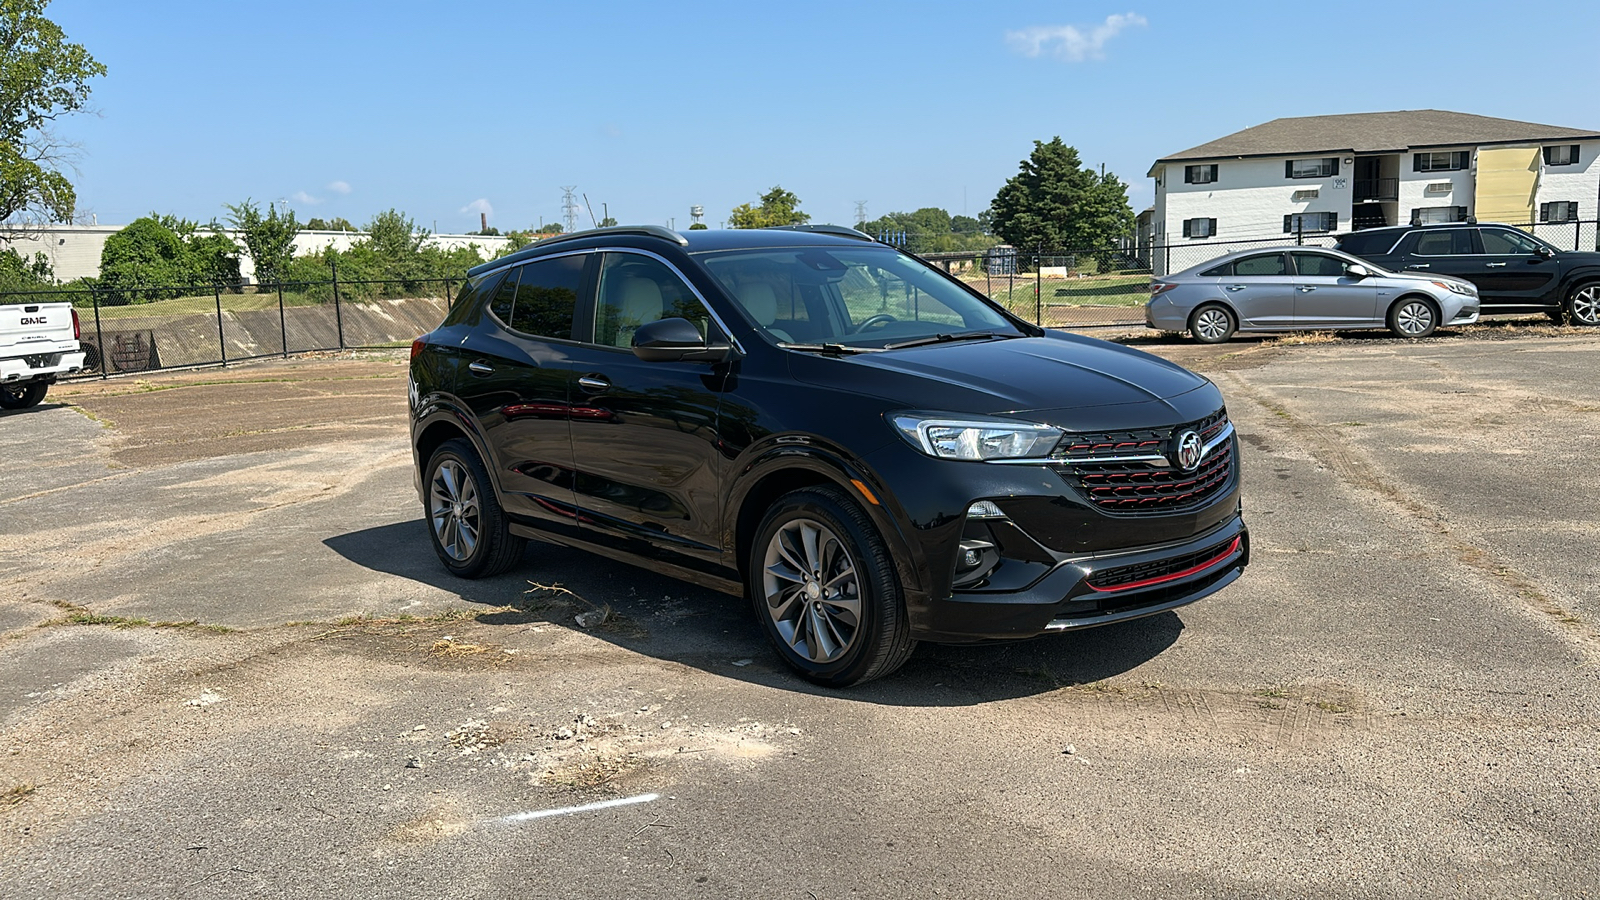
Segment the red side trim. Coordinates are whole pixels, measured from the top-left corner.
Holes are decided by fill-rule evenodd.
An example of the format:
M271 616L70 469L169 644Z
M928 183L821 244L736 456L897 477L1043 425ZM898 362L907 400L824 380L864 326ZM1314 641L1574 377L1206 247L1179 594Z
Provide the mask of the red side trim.
M1102 588L1089 584L1091 590L1104 593L1120 592L1148 587L1184 578L1201 572L1222 562L1234 554L1239 548L1242 540L1241 536L1235 538L1228 548L1212 559L1180 572L1107 588Z

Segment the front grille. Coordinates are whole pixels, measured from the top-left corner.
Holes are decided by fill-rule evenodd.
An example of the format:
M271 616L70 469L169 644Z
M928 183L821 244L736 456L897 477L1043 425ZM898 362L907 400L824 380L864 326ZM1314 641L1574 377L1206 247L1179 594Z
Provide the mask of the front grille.
M59 365L61 360L62 354L58 353L52 354L41 354L27 355L23 356L25 363L31 368L47 368Z
M1092 574L1086 581L1090 586L1101 591L1113 591L1143 582L1158 581L1204 569L1207 564L1218 562L1233 550L1239 539L1235 537L1210 547L1179 556L1133 565L1112 568Z
M1161 462L1177 458L1176 437L1188 429L1198 432L1204 445L1219 434L1229 425L1225 409L1205 419L1173 427L1159 429L1066 435L1052 454L1053 467L1065 481L1074 485L1101 511L1116 515L1164 514L1196 507L1226 489L1234 477L1233 440L1224 441L1191 473ZM1151 461L1114 461L1122 457L1162 457Z

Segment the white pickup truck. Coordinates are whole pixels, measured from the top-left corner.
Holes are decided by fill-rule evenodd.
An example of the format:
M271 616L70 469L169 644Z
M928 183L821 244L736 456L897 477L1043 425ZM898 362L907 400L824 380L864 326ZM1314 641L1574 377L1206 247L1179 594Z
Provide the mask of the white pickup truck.
M80 325L77 314L70 303L41 303L8 303L0 306L0 409L15 410L34 406L44 398L49 386L61 375L76 373L83 369L85 356L79 345Z

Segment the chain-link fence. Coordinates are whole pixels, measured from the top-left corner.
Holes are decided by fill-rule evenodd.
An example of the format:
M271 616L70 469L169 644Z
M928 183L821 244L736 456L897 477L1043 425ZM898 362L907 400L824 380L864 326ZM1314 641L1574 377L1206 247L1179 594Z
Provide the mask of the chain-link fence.
M406 346L441 322L459 279L416 279L412 280L337 281L259 285L241 288L170 286L108 290L53 290L0 294L0 304L71 301L79 314L86 373L102 376L167 368L208 365L309 351Z

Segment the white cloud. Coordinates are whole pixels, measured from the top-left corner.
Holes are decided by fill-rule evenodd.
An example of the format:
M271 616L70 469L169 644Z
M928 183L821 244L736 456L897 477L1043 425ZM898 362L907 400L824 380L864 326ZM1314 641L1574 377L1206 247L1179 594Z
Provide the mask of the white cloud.
M469 213L478 213L492 217L494 213L493 207L487 199L483 198L479 198L461 208L460 212L464 214Z
M337 180L326 185L326 188L331 191L343 195L348 195L353 190L347 181Z
M1056 26L1033 26L1016 31L1007 32L1006 39L1017 52L1029 57L1035 57L1047 52L1059 59L1074 62L1103 58L1103 47L1114 37L1126 28L1133 26L1143 26L1147 24L1145 17L1137 13L1112 14L1101 24L1093 27L1064 25Z
M309 205L316 205L322 203L321 199L313 196L302 190L294 192L291 196L291 199L298 204Z

